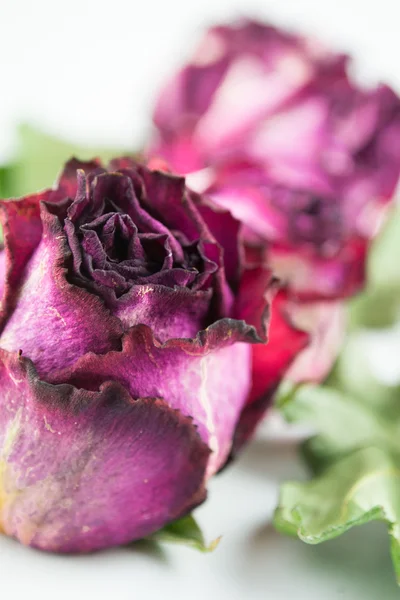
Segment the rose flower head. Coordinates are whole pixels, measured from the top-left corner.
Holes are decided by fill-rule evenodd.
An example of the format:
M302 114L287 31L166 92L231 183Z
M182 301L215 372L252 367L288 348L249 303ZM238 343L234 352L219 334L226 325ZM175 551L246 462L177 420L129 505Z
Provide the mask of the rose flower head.
M154 112L155 134L147 148L147 155L163 157L174 171L187 175L188 187L208 194L214 201L227 208L246 225L246 238L254 244L265 244L267 261L277 275L283 279L302 302L348 297L361 288L365 278L365 262L369 241L379 229L385 207L393 195L400 174L400 99L386 84L367 90L355 82L348 72L349 57L329 51L316 40L292 34L262 23L245 20L233 25L217 26L207 32L190 60L167 84L159 96Z
M189 511L204 500L207 479L224 465L231 453L247 439L270 402L274 390L298 351L307 343L307 336L290 325L282 311L276 318L286 332L286 352L276 353L266 344L270 301L277 285L265 265L246 265L239 237L240 225L231 215L188 189L183 178L155 171L129 159L117 159L106 170L98 162L82 163L72 159L66 166L55 188L24 198L0 201L5 247L0 254L1 277L0 392L0 530L28 545L57 552L85 552L128 542L150 534ZM254 360L253 348L265 349L264 368L256 367L263 359L262 349Z

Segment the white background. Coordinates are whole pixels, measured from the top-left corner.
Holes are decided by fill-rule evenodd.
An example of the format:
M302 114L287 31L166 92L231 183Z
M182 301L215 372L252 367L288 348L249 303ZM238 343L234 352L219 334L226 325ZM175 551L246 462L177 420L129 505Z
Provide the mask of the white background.
M15 125L22 121L29 121L77 142L109 144L131 148L140 143L149 127L149 107L158 84L180 62L203 25L242 14L259 15L284 25L305 29L354 54L358 60L358 73L368 78L382 78L400 88L400 0L272 0L231 2L227 0L108 0L0 0L0 159L10 155L14 144L13 133ZM209 502L198 510L198 517L209 537L224 535L220 546L214 554L202 556L189 549L167 547L162 553L144 546L133 549L122 549L79 558L50 556L24 548L11 540L0 539L0 596L12 600L27 596L33 600L95 599L140 600L155 599L286 600L291 598L313 600L390 600L399 596L391 570L387 539L383 526L373 525L351 532L340 539L321 546L311 547L275 534L270 522L280 480L306 476L295 456L293 443L274 440L264 429L239 462L212 482Z

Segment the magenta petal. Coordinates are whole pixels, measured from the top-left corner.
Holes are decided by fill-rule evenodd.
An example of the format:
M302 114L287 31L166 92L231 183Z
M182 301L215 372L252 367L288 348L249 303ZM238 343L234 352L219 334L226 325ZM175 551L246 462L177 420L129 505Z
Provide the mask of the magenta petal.
M188 241L196 241L203 232L204 224L199 217L195 208L190 194L185 185L185 178L159 171L152 171L141 167L139 171L145 187L148 203L148 207L157 214L163 216L169 228L170 229L179 231L185 235Z
M294 248L286 248L274 247L269 250L269 258L270 264L275 273L285 282L290 282L292 291L300 301L311 302L318 300L330 300L347 297L360 291L365 281L366 273L366 262L369 243L365 238L355 237L348 240L336 255L330 257L318 256L307 256L307 254L296 253Z
M69 283L66 277L66 265L70 255L64 234L56 217L51 215L43 205L41 213L44 230L42 240L33 255L25 272L21 287L18 292L18 303L7 321L0 338L0 347L10 351L22 350L23 354L33 360L40 375L44 376L54 369L71 364L80 356L88 351L101 352L120 347L121 325L118 319L112 316L98 297Z
M3 298L4 291L5 287L6 275L6 254L4 250L5 249L1 250L0 251L0 300L4 299Z
M305 382L313 382L318 383L324 380L329 373L341 349L345 335L346 323L346 309L344 303L340 302L317 302L308 304L298 303L294 304L291 310L291 316L296 325L309 333L310 337L310 344L297 357L286 375L288 379L296 383Z
M252 388L236 429L233 447L233 452L238 451L251 436L271 405L277 388L295 359L309 343L309 334L295 327L290 320L287 309L288 300L286 292L280 291L272 304L272 314L269 328L267 344L257 344L252 347Z
M354 246L354 240L370 241L378 232L384 209L392 199L400 177L400 98L389 86L363 87L352 76L350 58L331 51L317 40L272 27L265 22L242 21L208 29L190 59L161 90L153 116L155 131L145 151L151 162L167 161L174 172L184 174L191 189L205 194L240 220L247 241L253 243L258 236L271 251L270 267L275 271L275 255L286 252L294 268L285 273L285 282L303 301L332 299L353 295L364 285L365 251Z
M58 203L65 198L66 182L66 175L62 175L61 179L65 186L54 190L48 189L38 193L18 199L0 200L0 218L4 233L5 273L3 281L3 288L2 304L0 316L0 327L13 308L26 265L41 241L43 230L40 213L41 202ZM76 164L83 165L75 161L69 161L64 172L71 179L73 170L76 181ZM72 192L72 178L68 189Z
M190 420L168 407L163 401L149 398L133 400L122 386L110 381L103 384L98 392L90 392L67 385L52 386L39 380L31 361L3 351L0 355L0 445L2 458L0 468L0 528L23 543L46 550L62 552L85 552L125 543L148 535L171 521L184 515L205 499L204 476L209 450L201 440Z
M172 338L193 338L204 327L210 307L211 295L211 290L205 290L193 291L184 287L172 289L166 286L149 284L150 285L135 285L117 301L111 313L119 318L125 330L135 325L142 324L147 325L153 329L158 339L162 342Z
M26 265L40 241L42 233L42 226L40 218L40 201L49 199L51 191L46 191L19 200L0 200L0 216L4 234L5 248L4 253L5 269L1 313L1 320L7 317L15 302L19 284Z
M198 210L206 223L212 234L223 249L224 255L224 266L227 279L234 289L237 284L239 275L240 265L239 238L241 223L233 217L230 212L209 201L205 201L198 195L196 205Z
M135 169L137 165L137 161L133 157L129 156L123 156L112 159L109 163L107 171L116 171L128 169Z
M289 34L265 24L247 20L243 20L231 26L219 26L208 30L189 63L178 72L161 91L154 114L154 121L159 135L154 141L150 150L153 156L159 155L170 161L173 169L182 173L187 173L216 162L222 155L235 154L246 149L254 134L265 120L302 93L315 78L341 80L345 77L344 56L331 53L313 41Z
M235 310L236 317L243 320L255 328L260 339L265 342L268 338L267 329L270 316L270 309L272 300L278 288L278 282L269 268L261 265L253 264L246 267L242 274Z
M78 191L77 172L79 169L85 173L95 172L97 170L102 171L100 161L96 160L85 162L79 160L75 158L71 158L65 165L64 168L59 177L57 189L61 193L67 197L73 199Z
M178 409L185 415L192 417L203 440L214 451L209 460L208 473L212 474L224 463L230 451L233 432L250 388L250 376L251 344L242 342L255 341L257 337L254 329L241 322L223 319L201 333L194 339L173 339L163 344L158 343L150 328L143 325L134 327L124 336L123 349L119 352L113 351L103 355L87 354L70 367L51 374L52 383L68 382L79 387L95 390L108 378L112 378L128 389L132 397L161 397L173 408Z

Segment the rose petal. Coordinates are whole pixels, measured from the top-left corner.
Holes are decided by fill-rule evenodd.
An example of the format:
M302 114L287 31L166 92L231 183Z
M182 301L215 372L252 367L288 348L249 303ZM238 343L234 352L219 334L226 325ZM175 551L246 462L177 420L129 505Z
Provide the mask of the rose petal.
M240 261L239 240L241 223L227 210L222 209L210 201L205 200L199 196L194 195L197 208L212 234L224 251L224 266L227 279L233 289L236 289L238 282L240 266Z
M5 271L4 288L0 316L0 328L13 308L25 267L40 242L43 231L40 215L40 202L45 202L57 205L62 204L68 194L74 197L77 185L76 180L76 169L88 170L98 163L83 163L73 159L67 163L60 179L59 186L54 189L48 189L38 193L15 200L0 200L0 220L3 228L5 251Z
M47 190L20 200L0 200L0 217L3 228L5 247L4 253L5 267L5 275L0 319L2 323L13 307L15 302L19 284L26 265L40 241L42 233L42 225L40 219L40 201L49 199L51 191Z
M135 168L137 163L137 162L133 156L120 156L122 157L115 158L110 161L108 166L108 170L112 172L113 171L117 171L127 169Z
M318 302L310 304L294 303L290 310L290 315L293 322L303 330L308 332L310 336L310 344L296 358L286 375L288 379L296 383L307 382L319 383L325 379L332 367L338 355L344 340L346 325L346 310L343 302Z
M286 312L286 307L288 299L286 292L280 291L273 302L271 318L268 334L268 344L260 344L252 346L252 387L235 432L233 447L233 454L238 451L253 434L258 424L264 416L266 411L271 405L275 391L295 358L306 346L310 340L308 334L294 327L291 323Z
M232 435L242 408L249 393L251 348L249 343L258 339L255 329L242 322L225 318L199 333L195 339L172 339L161 345L148 326L140 325L132 328L124 337L122 352L113 351L103 355L87 354L70 367L50 374L51 383L67 382L88 389L96 389L110 376L125 386L133 397L161 397L173 408L179 409L184 415L192 416L202 438L213 451L209 461L208 474L214 473L225 461L230 451Z
M0 251L0 300L4 299L3 298L4 291L6 279L6 253L4 249L3 249L1 250Z
M240 285L235 307L235 314L237 318L242 319L247 323L254 326L260 339L265 342L267 341L267 330L269 322L271 303L278 287L278 281L272 274L271 270L267 266L256 264L246 266L241 276Z
M85 552L125 543L149 535L171 521L182 516L205 499L204 474L209 452L189 420L160 400L148 399L133 400L122 386L110 381L102 385L99 392L90 392L67 385L52 386L39 380L31 361L0 351L0 527L8 535L15 537L25 544L47 550L61 552Z
M211 290L194 292L186 288L179 288L171 289L165 286L149 284L150 285L135 285L119 299L111 312L121 320L125 331L134 325L145 324L152 328L158 340L164 342L172 338L194 338L198 332L205 327L211 299Z
M0 347L12 351L22 350L24 354L34 361L38 371L42 376L57 368L71 364L80 356L90 350L97 352L101 352L120 347L121 325L116 318L111 316L100 299L83 289L69 283L66 276L66 268L70 255L65 235L56 216L51 214L46 206L42 206L41 215L44 230L42 239L30 261L25 273L22 284L18 292L18 302L7 322L0 338Z
M263 23L247 20L243 20L231 26L214 27L207 32L189 64L179 71L163 89L157 102L154 117L159 136L154 140L149 153L153 156L159 155L170 161L173 169L185 174L213 163L219 156L243 150L252 134L262 121L302 92L317 75L329 81L334 75L336 80L345 77L345 61L343 55L333 54L312 40L289 34Z
M348 241L338 253L331 257L314 257L306 254L296 253L294 249L289 249L278 247L269 248L269 263L274 272L285 282L289 282L294 295L303 302L312 302L318 300L329 300L347 297L356 293L361 289L365 281L366 271L366 261L369 244L367 239L355 237Z
M190 188L206 195L243 222L242 234L249 243L258 235L273 253L287 252L296 264L285 281L305 301L323 300L352 295L364 284L365 256L361 240L369 241L377 234L382 217L379 213L392 199L400 174L400 97L387 85L364 88L352 77L349 57L327 50L319 41L272 27L265 23L242 20L240 22L209 29L192 57L169 82L159 97L153 117L156 131L146 150L146 157L154 163L166 158L172 170L185 175Z
M164 172L150 170L142 167L140 173L145 184L150 212L154 211L163 216L170 230L176 230L184 234L189 242L195 242L200 239L204 250L205 256L219 267L215 275L215 289L216 293L214 298L215 310L218 319L222 316L231 316L232 294L226 279L223 256L223 250L202 218L196 206L199 202L195 194L191 193L185 186L184 178L170 175Z
M75 158L72 158L65 164L64 168L59 177L57 186L61 193L62 193L67 197L74 199L77 193L78 189L77 171L82 171L85 173L96 172L97 170L102 171L101 165L100 161L96 159L92 161L85 162Z
M144 182L146 193L149 212L156 211L156 214L162 216L169 228L183 233L189 242L196 241L202 233L206 233L204 226L194 206L194 204L186 187L184 178L159 171L151 171L143 167L140 170L140 174Z

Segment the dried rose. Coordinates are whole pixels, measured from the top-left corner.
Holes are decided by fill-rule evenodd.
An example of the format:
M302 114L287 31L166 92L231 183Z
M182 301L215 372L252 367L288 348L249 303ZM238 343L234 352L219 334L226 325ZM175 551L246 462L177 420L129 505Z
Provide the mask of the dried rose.
M330 52L315 40L291 34L258 22L245 21L236 25L215 27L208 31L189 63L174 76L159 96L154 115L156 133L147 150L148 154L165 158L173 170L187 175L188 185L198 191L205 192L246 224L247 240L267 243L267 261L276 273L288 282L293 292L303 301L338 298L355 293L364 284L366 255L369 241L377 231L385 207L393 195L400 174L400 99L387 85L380 85L374 89L364 89L355 83L347 71L348 57Z
M231 452L245 441L258 420L247 415L250 406L257 406L261 417L282 375L308 337L285 323L287 352L274 354L261 371L256 365L267 349L266 339L270 298L275 286L268 269L259 265L244 266L239 236L240 224L228 213L187 189L183 178L152 170L126 158L113 161L108 171L96 163L68 162L56 188L36 195L0 203L6 248L0 254L2 293L0 349L0 527L7 534L35 547L62 552L89 551L141 538L184 515L204 500L206 479L223 466ZM253 359L253 348L262 348Z

